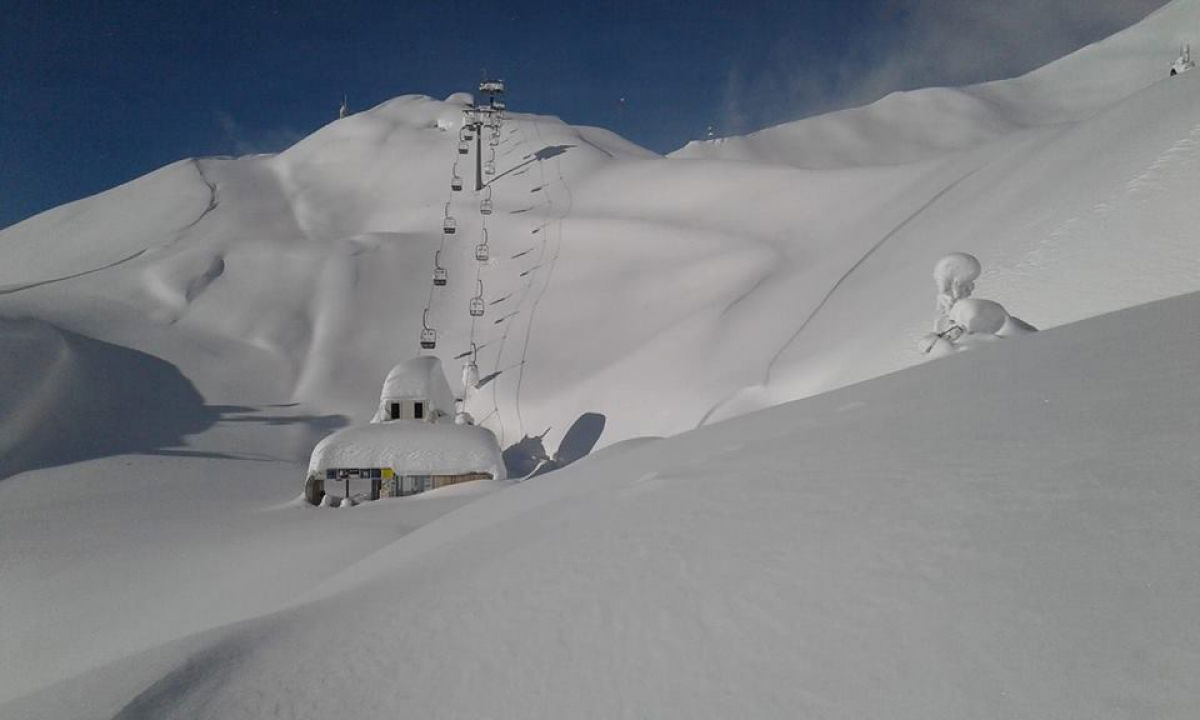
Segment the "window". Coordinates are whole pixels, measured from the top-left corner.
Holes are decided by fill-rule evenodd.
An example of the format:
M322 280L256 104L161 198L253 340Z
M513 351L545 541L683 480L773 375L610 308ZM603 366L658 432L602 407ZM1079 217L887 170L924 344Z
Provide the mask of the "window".
M395 402L390 404L390 419L400 419L400 403Z
M419 420L424 418L424 403L419 401L414 403L414 418Z

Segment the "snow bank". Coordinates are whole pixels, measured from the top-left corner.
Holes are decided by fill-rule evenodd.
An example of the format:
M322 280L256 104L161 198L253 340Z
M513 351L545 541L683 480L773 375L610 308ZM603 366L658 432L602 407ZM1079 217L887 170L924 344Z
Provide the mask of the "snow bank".
M53 717L92 717L100 705L113 716L198 719L282 715L298 719L342 716L760 718L1156 718L1190 720L1200 704L1200 626L1195 620L1200 574L1198 466L1200 334L1160 329L1196 326L1200 294L1088 321L921 367L685 434L604 455L485 497L388 545L328 582L309 602L201 636L170 663L146 653L0 710L5 716L39 718L81 684L92 691Z
M486 428L457 424L399 420L382 423L345 428L324 439L314 448L308 470L309 474L323 475L327 468L391 468L401 475L454 475L472 473L490 473L495 480L506 480L503 461L494 435Z

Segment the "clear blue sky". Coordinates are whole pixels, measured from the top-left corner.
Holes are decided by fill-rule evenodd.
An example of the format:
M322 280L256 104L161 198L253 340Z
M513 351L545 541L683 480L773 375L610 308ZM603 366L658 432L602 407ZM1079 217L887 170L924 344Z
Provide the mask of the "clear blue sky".
M570 123L606 126L660 153L675 149L713 125L719 134L734 134L875 97L892 89L999 77L1032 67L1135 20L1164 0L1090 0L1085 11L1071 0L651 0L575 2L446 0L371 2L287 2L268 0L231 3L107 0L0 0L0 228L54 206L112 187L183 157L277 151L331 120L345 92L353 109L364 109L397 95L420 92L440 97L474 86L483 67L509 81L511 109L559 115ZM1028 13L1030 25L1049 30L1000 36L987 23L997 13ZM957 47L975 48L965 63Z

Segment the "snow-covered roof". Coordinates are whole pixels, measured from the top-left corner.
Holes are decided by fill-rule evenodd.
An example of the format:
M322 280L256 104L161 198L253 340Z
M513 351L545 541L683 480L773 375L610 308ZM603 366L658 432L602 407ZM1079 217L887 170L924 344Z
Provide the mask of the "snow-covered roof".
M385 409L387 403L405 400L423 400L429 402L434 409L439 410L447 416L453 416L455 411L455 398L444 373L440 359L433 356L419 356L398 364L388 373L381 391L379 409L373 422L378 422L387 417Z
M499 445L494 435L486 428L448 423L434 424L411 420L399 420L390 422L347 427L325 438L314 448L309 465L309 473L322 473L329 468L390 468L402 475L452 475L472 473L490 473L494 479L504 480L506 476Z

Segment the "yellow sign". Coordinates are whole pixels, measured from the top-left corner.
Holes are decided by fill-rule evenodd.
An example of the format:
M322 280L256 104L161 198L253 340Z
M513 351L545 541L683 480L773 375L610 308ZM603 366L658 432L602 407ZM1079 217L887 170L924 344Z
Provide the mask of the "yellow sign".
M390 468L382 468L382 477L386 479L391 479L394 475L394 471Z

